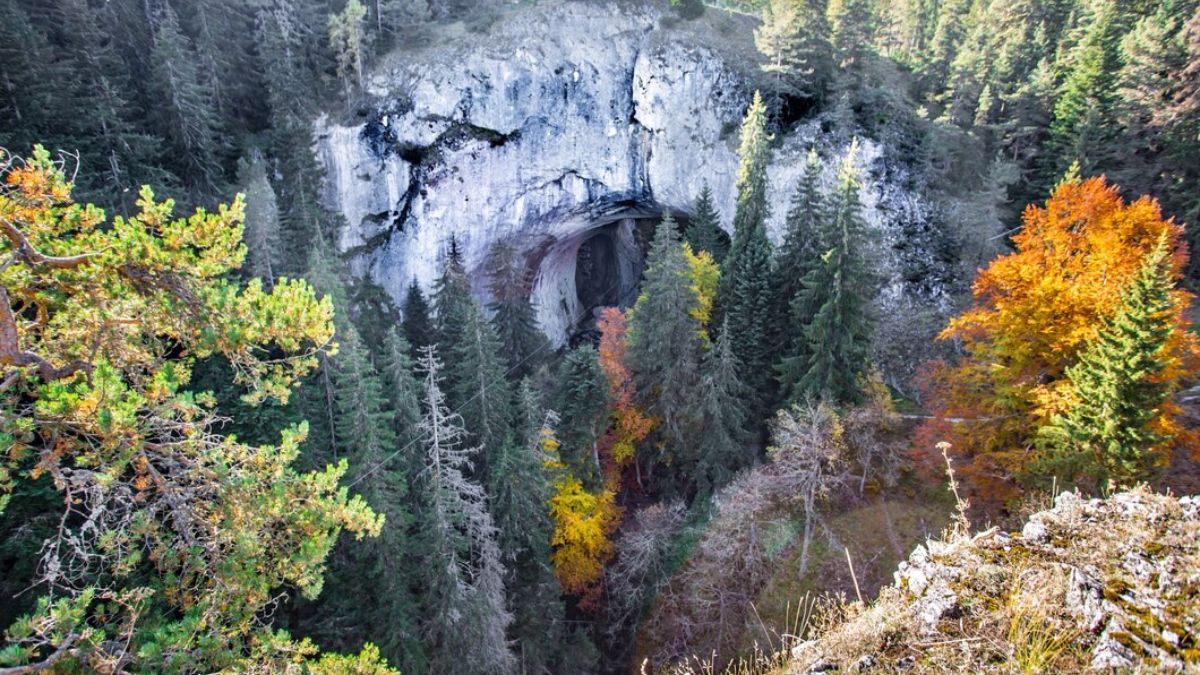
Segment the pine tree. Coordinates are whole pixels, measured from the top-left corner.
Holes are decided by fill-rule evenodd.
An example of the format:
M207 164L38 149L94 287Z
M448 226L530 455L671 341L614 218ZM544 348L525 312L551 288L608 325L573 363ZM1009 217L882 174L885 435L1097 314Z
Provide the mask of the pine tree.
M690 452L695 439L695 426L693 413L694 393L704 346L701 336L702 328L691 312L698 301L689 276L689 267L674 219L668 211L658 226L646 260L647 266L640 296L630 316L628 362L634 374L633 381L645 411L661 420L661 427L671 444L670 450L677 458Z
M452 236L441 276L434 283L433 299L435 334L437 346L442 353L451 354L457 349L472 301L468 280L456 239Z
M767 60L760 67L773 78L776 113L780 111L784 94L813 101L823 99L833 72L832 48L828 40L830 30L821 5L814 0L769 0L763 10L763 24L754 31L755 45Z
M805 171L792 197L785 223L786 227L783 240L778 252L772 290L775 320L780 323L779 344L783 346L782 362L803 355L803 328L811 320L811 316L796 316L791 313L792 302L802 290L804 277L819 264L822 251L818 239L827 217L825 200L820 187L822 168L820 159L814 149L810 149L807 157Z
M436 332L430 314L430 308L425 296L414 277L408 288L403 307L402 329L406 340L414 351L434 343L436 339Z
M806 328L808 367L798 383L786 382L784 386L795 402L801 392L818 397L828 397L838 401L856 401L859 395L858 382L867 365L870 326L867 314L869 299L869 273L865 263L865 224L861 216L860 188L856 140L843 160L839 173L839 182L820 241L823 251L820 265L809 272L804 281L804 289L793 304L793 316L807 316L811 311L812 321Z
M167 163L178 162L181 177L201 196L215 195L223 181L223 173L220 164L220 123L209 93L201 80L196 64L196 56L190 40L182 31L177 15L169 3L163 1L151 15L153 44L150 60L153 66L154 86L158 102L154 109L158 126L167 142L163 157Z
M572 475L579 478L592 489L599 487L601 480L598 447L599 440L606 429L609 410L609 388L599 362L595 348L589 345L583 345L568 352L560 367L558 378L559 388L555 398L555 406L562 418L557 432L560 443L560 456Z
M774 313L772 286L774 275L772 247L766 236L765 227L760 225L748 236L742 252L728 273L733 280L731 298L724 320L732 332L730 338L732 348L742 365L741 380L750 388L751 419L762 420L775 398L775 381L771 374L778 348L777 339L778 327Z
M704 186L696 201L693 214L685 233L685 239L696 253L707 251L718 265L722 264L728 252L729 243L728 237L720 227L720 216L713 203L711 191L706 181Z
M419 384L414 375L415 363L411 356L412 348L404 337L393 327L389 328L384 340L380 360L380 373L384 380L395 416L394 425L400 445L406 446L417 439L417 427L421 418ZM411 458L414 453L408 452L404 455Z
M827 11L831 28L831 40L836 57L842 69L860 69L870 51L874 41L874 17L871 7L871 0L830 0Z
M268 287L273 286L276 280L282 255L282 248L278 204L275 191L268 178L265 159L256 147L239 162L239 182L245 196L246 207L244 240L247 248L247 271L252 275L263 279Z
M481 447L480 475L486 475L491 467L491 458L502 450L510 429L513 393L506 376L506 367L499 352L500 343L478 304L473 298L468 298L466 314L458 342L453 347L451 353L452 360L447 372L455 403L473 442Z
M441 366L435 345L423 348L419 366L424 378L424 414L419 430L426 459L422 477L422 509L419 521L419 548L422 566L426 571L421 597L423 632L430 655L430 671L454 674L515 672L516 662L505 636L512 617L507 608L503 564L495 526L486 506L487 497L482 487L465 476L478 449L465 446L468 435L459 416L450 411L441 388Z
M539 363L541 354L548 350L549 344L539 327L535 310L528 293L529 284L528 273L516 248L509 244L499 242L492 247L487 270L489 278L489 290L494 300L488 307L492 314L492 324L501 342L501 351L511 372L508 374L516 380L530 375Z
M352 644L364 638L376 644L391 663L410 665L421 662L421 646L416 637L416 601L412 593L412 567L407 557L411 548L408 532L413 517L407 506L409 475L404 464L391 456L400 446L394 429L395 415L388 405L383 383L356 331L351 327L341 333L339 351L334 363L337 432L367 503L386 518L381 536L368 545L350 544L338 552L325 597L325 624L332 625L339 643Z
M697 387L697 400L694 413L701 427L695 437L697 465L692 477L701 494L709 493L728 482L737 471L750 465L753 457L747 449L754 440L748 432L748 410L746 404L749 393L738 375L740 367L732 348L729 327L725 325L716 342L706 353L701 366L702 375Z
M1069 69L1061 86L1050 129L1049 177L1061 175L1062 169L1074 162L1079 162L1084 175L1098 174L1113 151L1112 134L1117 127L1112 115L1115 108L1116 75L1120 71L1118 43L1120 36L1119 11L1111 0L1097 0L1083 38L1067 56Z
M1176 430L1163 424L1163 410L1178 385L1178 376L1171 377L1172 361L1168 347L1177 329L1176 314L1179 306L1172 294L1174 286L1167 244L1164 236L1122 294L1122 304L1080 353L1077 362L1066 370L1075 403L1063 414L1058 415L1038 434L1046 456L1037 470L1046 475L1053 473L1063 480L1088 475L1103 490L1109 483L1124 484L1148 479L1157 463L1162 459Z
M337 73L342 82L345 95L349 97L355 88L361 88L364 66L364 21L367 11L361 0L348 0L342 12L329 16L328 27L329 41L337 62Z
M739 258L746 247L747 241L764 228L769 212L767 197L768 178L767 169L771 156L770 143L773 137L767 133L766 107L763 103L760 93L756 91L753 101L747 112L741 128L740 163L736 182L737 198L733 224L734 232L730 249L722 264L725 271L721 278L713 313L713 321L719 325L733 304Z
M555 442L553 434L556 415L543 411L528 380L520 382L517 400L518 412L514 432L496 458L488 483L489 502L499 533L499 546L509 569L509 586L512 590L514 621L510 631L511 639L518 647L523 670L530 673L555 672L567 636L565 609L551 562L550 542L554 527L549 515L549 502L553 493L547 463L553 459L544 446Z

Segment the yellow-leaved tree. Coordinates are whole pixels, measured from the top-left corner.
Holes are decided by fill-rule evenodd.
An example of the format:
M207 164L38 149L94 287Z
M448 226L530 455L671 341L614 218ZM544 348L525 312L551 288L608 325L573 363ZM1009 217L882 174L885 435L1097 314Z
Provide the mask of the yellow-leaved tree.
M257 280L244 285L231 272L243 263L241 197L215 211L174 218L172 201L158 202L148 188L141 189L138 214L107 221L101 209L73 203L64 167L39 146L27 160L0 150L0 485L0 509L12 508L34 491L56 491L63 508L53 535L44 542L37 563L36 608L5 629L0 666L18 672L165 672L264 671L387 672L371 647L357 657L318 656L312 643L295 641L266 624L264 612L281 587L292 586L311 597L320 591L325 556L343 528L360 535L378 533L382 519L338 484L346 464L304 474L290 467L307 432L304 424L285 431L277 446L251 447L218 433L214 396L188 389L195 361L216 356L229 361L249 403L284 399L332 342L332 307L303 281L280 279L268 293Z

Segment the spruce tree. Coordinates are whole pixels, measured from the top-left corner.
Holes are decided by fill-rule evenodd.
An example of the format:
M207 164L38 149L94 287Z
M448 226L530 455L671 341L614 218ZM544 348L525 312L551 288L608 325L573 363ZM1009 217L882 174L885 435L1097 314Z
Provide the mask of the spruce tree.
M690 451L694 438L694 391L704 346L701 336L702 327L691 314L697 300L689 274L689 267L674 219L668 211L658 226L646 260L647 266L640 296L630 316L628 359L634 382L645 411L661 420L661 428L671 443L671 452L677 457Z
M748 411L746 403L749 393L739 377L740 365L733 351L729 329L726 324L717 340L705 354L701 367L701 378L697 388L694 414L700 425L695 440L696 465L691 478L701 494L709 493L727 483L737 471L750 465L754 456L749 449L754 440L748 429Z
M247 261L246 270L252 275L263 279L268 287L273 286L279 274L282 249L279 212L276 194L268 178L265 158L260 151L255 147L239 163L239 180L246 202L244 242L247 248Z
M512 415L512 389L506 377L506 367L500 354L500 343L492 327L484 317L477 301L469 297L466 314L459 338L451 352L451 363L447 370L455 404L473 443L481 446L481 468L484 476L490 468L492 456L501 451L509 433Z
M767 133L766 107L763 103L760 93L756 91L753 101L747 112L741 128L740 161L736 183L737 197L734 219L734 232L729 252L722 264L724 272L721 278L713 311L713 325L719 325L732 306L736 279L734 271L738 268L739 259L749 240L758 231L764 228L769 212L767 197L768 178L767 169L771 156L770 144L773 137Z
M492 324L501 342L501 351L510 369L510 376L517 380L532 373L540 361L540 356L548 350L549 344L539 327L535 310L528 293L528 273L516 248L509 244L499 242L492 247L488 263L489 289L494 301L487 306L492 313Z
M838 184L820 240L823 251L820 264L805 277L803 290L793 303L793 316L813 316L806 328L808 367L798 382L785 381L784 386L794 402L804 395L843 401L856 401L859 397L858 382L867 365L870 331L867 305L870 299L870 277L866 262L866 235L859 196L860 185L856 140L841 164Z
M782 347L781 362L775 366L779 371L783 364L802 356L806 342L803 337L803 328L811 321L811 316L796 316L791 313L792 303L802 290L804 277L820 263L821 249L818 238L827 216L825 200L820 190L821 162L815 150L810 149L807 157L805 171L792 197L785 223L786 227L783 240L778 252L772 290L774 306L772 311L780 327L778 344Z
M1061 175L1062 168L1078 161L1085 176L1098 173L1112 152L1112 133L1117 127L1112 114L1115 109L1115 87L1120 58L1118 46L1120 37L1119 12L1112 0L1100 0L1095 3L1083 38L1066 56L1068 70L1061 87L1050 128L1049 178Z
M153 67L153 81L158 103L153 109L160 133L168 141L164 151L164 162L178 162L181 177L200 196L213 196L224 181L220 164L221 141L220 125L210 94L201 80L196 63L196 56L190 40L182 31L178 18L170 3L162 2L152 14L153 47L150 60Z
M1164 407L1177 387L1178 379L1167 376L1173 361L1169 346L1176 329L1177 302L1172 295L1174 284L1165 237L1152 251L1122 294L1122 304L1114 315L1105 320L1097 335L1083 348L1076 363L1065 370L1076 401L1065 413L1056 416L1039 434L1045 457L1036 468L1041 473L1069 480L1083 474L1104 490L1110 483L1125 484L1148 479L1168 448L1171 435L1156 424L1162 417Z
M418 545L420 564L426 573L421 590L422 630L430 655L430 671L451 674L514 673L517 664L505 635L512 618L507 608L502 556L497 540L497 531L486 505L487 497L482 487L465 475L479 449L466 446L467 432L460 417L449 410L441 386L441 365L435 345L423 348L419 366L424 382L424 413L419 432L426 459L422 474Z
M555 397L555 406L561 417L558 432L561 459L568 467L571 474L585 483L590 490L598 488L601 481L598 448L599 439L606 430L609 410L609 388L594 347L590 345L582 345L569 351L560 366L558 378L559 387Z
M404 446L414 442L421 414L419 384L414 375L415 363L411 356L413 350L406 340L394 326L389 328L384 340L380 357L380 373L384 380L394 415L394 425L400 444ZM406 457L414 456L412 452L406 452Z
M414 277L407 290L403 310L402 329L406 340L414 351L434 343L436 339L436 331L431 317L429 303Z
M719 266L723 263L728 252L729 244L728 237L720 227L720 216L713 203L711 191L706 181L704 186L695 203L694 212L685 233L685 239L691 246L694 252L707 251Z
M831 40L836 57L842 69L861 69L866 57L870 53L874 40L874 17L871 6L871 0L830 0L827 11L831 28Z
M549 503L553 492L546 462L550 459L542 445L552 439L555 416L543 410L528 380L521 380L517 397L517 413L513 432L494 461L487 485L490 505L499 533L499 545L509 571L508 584L512 591L514 621L509 632L525 672L556 672L566 634L565 608L551 562L550 542L554 527L549 515Z
M781 111L781 99L785 94L816 102L823 99L833 72L832 48L828 39L830 32L823 5L815 0L768 0L763 9L763 24L754 31L755 46L766 59L760 68L771 76L775 95L774 107L777 114Z
M363 638L379 646L383 655L394 664L419 664L422 658L416 627L416 601L411 590L413 567L408 557L411 548L408 531L413 519L407 506L409 475L404 463L391 456L400 446L394 427L395 416L385 393L383 383L355 329L349 328L341 333L339 351L334 363L337 432L351 466L351 475L361 476L358 487L371 507L386 517L381 536L365 544L347 542L336 557L324 603L325 624L331 627L340 643L351 645Z
M763 420L775 397L775 381L771 374L778 348L778 327L774 313L772 286L774 275L772 246L767 238L765 227L760 225L749 235L741 253L728 273L732 280L731 298L723 320L732 332L730 338L732 348L742 365L741 379L750 389L752 420Z

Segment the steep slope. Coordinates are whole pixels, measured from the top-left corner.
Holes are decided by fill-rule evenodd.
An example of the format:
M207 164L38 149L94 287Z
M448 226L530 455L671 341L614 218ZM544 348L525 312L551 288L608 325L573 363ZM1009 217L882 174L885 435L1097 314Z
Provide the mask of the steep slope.
M976 535L952 534L917 547L895 574L895 580L870 606L851 604L833 608L816 629L817 638L793 646L785 673L842 672L1075 672L1120 669L1136 672L1200 672L1200 498L1156 495L1144 488L1089 501L1071 492L1059 495L1052 509L1033 514L1018 535L992 528Z
M733 212L738 126L759 77L752 37L755 19L713 10L697 21L679 21L662 3L605 1L536 3L498 13L485 32L473 32L461 23L436 26L426 45L397 51L377 67L367 83L367 99L352 118L320 120L316 148L327 173L326 203L346 220L338 240L342 250L352 252L356 273L371 277L398 300L413 277L428 288L452 235L457 238L476 289L482 291L481 267L492 243L505 239L520 248L535 279L531 290L544 331L560 345L587 309L576 290L575 259L581 245L607 227L619 253L621 304L634 300L641 260L633 242L635 218L656 218L666 208L685 219L704 183L710 184L727 228ZM860 157L868 182L864 195L866 216L886 250L884 269L902 232L919 229L931 210L902 167L885 166L883 146L867 140ZM828 116L803 123L780 140L771 169L771 234L777 238L808 147L816 145L825 157L829 184L851 135ZM898 272L888 290L894 296L904 291Z

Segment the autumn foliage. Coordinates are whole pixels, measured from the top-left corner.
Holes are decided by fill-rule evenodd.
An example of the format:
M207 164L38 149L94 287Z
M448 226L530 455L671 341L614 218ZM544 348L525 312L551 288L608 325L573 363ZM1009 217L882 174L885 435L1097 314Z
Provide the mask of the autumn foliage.
M634 456L635 444L645 438L658 423L655 419L646 415L634 402L636 392L632 379L632 373L627 365L628 329L624 312L614 306L604 310L598 324L602 335L598 349L601 367L609 383L612 406L612 427L601 443L602 447L609 447L612 461L619 466L624 464Z
M1188 258L1181 225L1163 218L1158 204L1146 196L1128 204L1119 197L1118 188L1101 178L1063 181L1043 207L1032 205L1025 211L1022 230L1014 238L1016 252L998 258L979 274L973 287L974 305L950 322L939 339L957 342L963 355L956 363L935 362L927 371L925 382L934 417L917 432L915 448L931 448L937 441L948 440L961 460L964 477L984 500L1006 498L1031 459L1038 429L1071 404L1070 383L1064 377L1066 368L1076 362L1081 347L1095 336L1104 318L1113 315L1121 302L1121 293L1161 237L1167 238L1172 278L1178 280ZM1168 348L1172 365L1165 376L1177 378L1197 359L1197 341L1185 330L1175 330ZM1186 308L1192 297L1185 290L1175 290L1177 308ZM1185 327L1182 313L1176 319L1180 329Z

